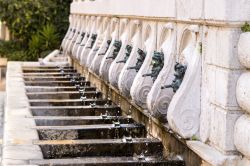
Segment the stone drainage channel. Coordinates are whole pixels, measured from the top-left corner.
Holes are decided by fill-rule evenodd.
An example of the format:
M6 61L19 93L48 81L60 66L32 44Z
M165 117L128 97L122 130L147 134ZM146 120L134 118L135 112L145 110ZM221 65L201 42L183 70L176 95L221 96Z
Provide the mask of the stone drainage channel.
M23 67L23 78L25 83L26 93L29 100L32 117L35 120L36 126L35 128L39 136L39 140L35 140L34 144L39 146L42 151L44 159L38 160L31 160L29 164L38 165L89 165L87 166L106 165L153 165L158 166L173 165L178 166L185 165L183 161L174 156L164 156L164 148L161 141L148 135L144 125L135 122L130 115L122 116L122 110L116 105L112 101L102 98L102 94L88 81L75 70L71 67Z

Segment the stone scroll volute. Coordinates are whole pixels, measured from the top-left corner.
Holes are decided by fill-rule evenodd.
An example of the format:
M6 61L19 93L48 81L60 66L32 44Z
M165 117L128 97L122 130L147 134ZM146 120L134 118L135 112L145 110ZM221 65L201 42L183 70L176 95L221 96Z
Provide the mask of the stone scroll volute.
M85 22L85 16L82 16L81 20L80 29L79 33L75 42L72 49L72 56L76 58L77 48L78 50L79 45L80 45L83 38L85 34L85 27L86 29Z
M90 16L86 16L85 20L85 24L86 28L85 31L85 35L80 44L78 47L78 48L76 52L76 57L80 62L81 56L80 56L82 51L83 50L90 35L90 32L92 23L91 18Z
M135 77L137 73L136 70L132 69L128 69L129 67L134 66L136 65L137 57L138 59L138 54L137 52L138 48L141 48L141 26L141 22L138 20L132 20L130 24L131 29L130 34L131 38L130 45L132 46L132 50L130 55L127 60L122 70L121 71L118 81L118 85L119 89L122 93L124 95L128 97L130 96L130 90Z
M110 67L109 74L109 78L110 84L116 87L118 87L118 82L119 76L126 62L121 62L125 59L127 51L126 47L128 46L129 40L129 35L130 31L129 20L127 19L121 19L120 22L119 39L121 43L121 47L119 53L115 59L112 63Z
M156 49L156 23L154 22L144 22L143 24L142 37L142 42L143 40L142 46L142 50L146 53L146 57L136 76L134 80L130 91L132 99L135 103L143 108L147 108L146 102L147 96L153 84L153 79L150 77L145 77L144 74L150 73L152 68L151 66L152 58L153 54Z
M103 28L104 30L103 34L101 34L100 38L103 38L102 43L101 41L100 47L92 61L91 65L90 66L90 70L91 70L97 74L99 74L100 66L101 63L106 53L109 48L111 41L111 25L110 18L106 18L104 19Z
M115 50L115 48L114 44L118 41L119 41L119 19L117 18L113 18L112 20L111 27L112 30L111 35L111 42L109 47L107 51L104 56L100 65L99 74L105 81L109 81L109 72L110 66L114 59L112 58Z
M163 89L161 88L163 85L167 85L171 84L173 79L174 79L174 68L176 57L175 59L176 45L176 25L173 23L159 23L158 26L158 34L159 38L158 43L158 51L162 51L164 54L164 65L153 85L150 92L149 93L147 99L147 103L148 109L153 115L153 116L161 119L164 120L166 119L167 112L169 104L174 94L173 90L168 88Z
M99 17L95 17L93 18L92 16L91 20L92 20L91 30L87 41L80 55L81 59L80 61L82 65L86 66L87 60L89 53L93 47L94 43L95 44L97 37L97 28L98 20L100 23L101 18Z
M167 118L169 124L172 129L177 133L184 138L190 138L194 136L199 136L199 129L200 119L201 105L200 101L201 101L200 97L201 85L201 54L199 30L199 26L195 25L188 26L188 28L184 30L182 35L181 40L179 51L178 62L182 64L187 66L187 68L182 82L179 88L173 97L168 109Z
M87 56L86 67L90 67L93 61L93 60L97 53L100 48L101 45L103 41L103 28L102 24L106 22L107 18L103 18L99 17L97 19L97 27L96 38L94 42L93 40L91 44L90 42L90 47L92 47L88 55ZM95 35L94 33L93 35Z

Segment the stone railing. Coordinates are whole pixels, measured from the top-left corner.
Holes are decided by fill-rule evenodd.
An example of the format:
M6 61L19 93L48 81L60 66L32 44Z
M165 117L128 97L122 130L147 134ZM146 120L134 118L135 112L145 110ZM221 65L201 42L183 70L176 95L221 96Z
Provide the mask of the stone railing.
M212 165L241 165L249 162L249 132L245 130L243 135L243 126L248 129L249 123L248 115L242 115L241 107L247 112L250 107L247 101L250 97L248 93L249 73L242 74L238 82L237 97L238 103L236 99L236 86L238 78L244 70L243 66L250 67L245 51L249 49L240 41L239 46L245 46L240 54L241 64L238 58L238 43L241 32L240 28L244 22L250 20L249 13L249 2L241 2L230 0L220 0L216 1L206 0L201 1L195 0L160 0L156 1L148 0L102 0L86 1L74 1L71 7L70 26L67 34L62 43L64 53L79 61L81 65L87 68L118 89L123 95L132 99L135 104L148 111L155 117L168 124L173 131L186 140L187 145L205 161ZM239 151L245 156L244 160L240 159Z

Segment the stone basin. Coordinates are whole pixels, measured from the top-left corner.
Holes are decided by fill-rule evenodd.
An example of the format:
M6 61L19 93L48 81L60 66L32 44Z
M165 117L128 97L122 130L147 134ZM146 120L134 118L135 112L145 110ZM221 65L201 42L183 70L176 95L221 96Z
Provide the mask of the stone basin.
M111 105L112 101L111 100L97 99L88 99L84 100L78 99L34 99L36 100L31 99L33 100L29 100L30 106L88 106L95 103L97 105L104 105L106 104Z
M111 156L115 157L128 156L133 157L131 156L143 154L143 156L162 156L163 148L162 143L158 139L154 138L133 138L131 143L124 142L124 139L97 139L75 140L46 140L34 141L34 145L39 145L41 148L45 159L53 159L82 157L101 156Z
M41 73L56 72L61 73L61 71L68 72L76 72L76 70L72 69L64 69L62 70L58 68L59 69L23 69L23 73Z
M81 125L59 126L40 126L34 127L37 131L39 135L39 139L42 140L69 140L88 139L110 139L127 137L138 138L145 137L146 135L145 127L142 125L134 122L132 123L125 123L119 122L119 125L116 125L117 122L114 122L110 124L101 123L103 124L95 124Z
M109 105L111 106L98 106L94 107L88 106L45 106L47 107L42 106L30 107L31 113L32 111L33 116L99 116L103 115L114 116L119 116L121 115L121 111L120 107L113 105Z
M47 86L26 86L26 92L54 92L69 91L75 91L76 89L76 87L74 86L55 86L51 87ZM94 87L86 86L82 86L80 87L85 89L85 91L96 91L96 88Z
M52 69L61 69L59 68L66 69L73 69L73 67L71 66L23 66L23 68L21 69L26 70L37 70Z
M47 73L43 72L41 73L23 73L24 78L25 77L29 77L27 76L32 77L30 76L34 77L33 76L37 77L40 76L55 77L63 76L64 77L68 76L72 76L76 74L75 72L66 72L62 74L63 73L55 72L49 72Z
M29 99L79 99L81 98L81 94L77 91L62 91L58 92L30 92L26 93ZM102 93L97 91L86 91L85 93L84 91L84 96L88 98L99 98L99 100L102 96Z
M30 117L35 120L37 126L59 126L78 125L82 125L105 124L113 124L113 122L117 122L118 121L122 124L128 124L135 123L135 122L131 117L117 116L75 116L34 116L35 117Z
M138 156L134 155L136 156L130 157L124 157L126 156L118 157L107 157L109 156L101 157L85 157L70 159L65 158L63 159L50 159L36 160L32 160L31 159L30 164L46 166L52 166L50 165L57 166L67 165L74 166L84 166L82 165L89 166L112 166L110 165L117 166L184 166L184 164L183 160L175 159L163 159L162 157L156 156L146 156L144 161Z
M73 83L70 81L24 81L25 85L28 86L75 86L75 84L79 84L80 82ZM88 81L82 81L82 85L86 86L90 86L90 82Z
M53 77L45 76L36 76L32 77L30 76L26 76L22 78L26 81L69 81L74 77L70 76L69 77L63 76L57 76ZM85 80L85 77L75 77L74 79L77 81L81 80Z

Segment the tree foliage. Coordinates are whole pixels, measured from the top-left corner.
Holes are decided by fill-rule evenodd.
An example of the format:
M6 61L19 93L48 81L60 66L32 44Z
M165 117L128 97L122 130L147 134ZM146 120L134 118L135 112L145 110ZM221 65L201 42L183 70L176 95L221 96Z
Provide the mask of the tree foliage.
M26 42L30 39L32 35L33 35L45 25L48 24L54 24L57 30L60 34L64 34L66 29L68 25L69 7L70 7L71 0L0 0L0 20L5 22L9 29L12 35L17 39Z
M3 56L9 56L11 60L35 60L44 53L59 47L59 42L65 34L68 27L68 19L70 10L70 6L71 0L0 0L0 20L6 24L10 31L12 36L14 37L14 41L7 42L1 41L0 46L0 54ZM7 50L3 47L7 46L9 48L12 43L19 47L14 47L10 50Z

